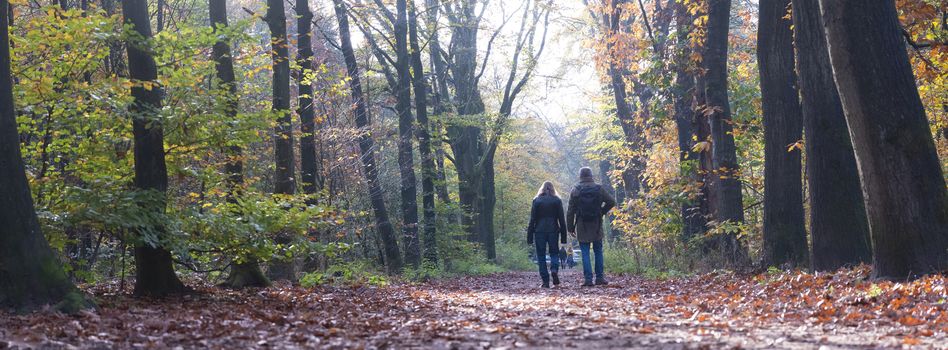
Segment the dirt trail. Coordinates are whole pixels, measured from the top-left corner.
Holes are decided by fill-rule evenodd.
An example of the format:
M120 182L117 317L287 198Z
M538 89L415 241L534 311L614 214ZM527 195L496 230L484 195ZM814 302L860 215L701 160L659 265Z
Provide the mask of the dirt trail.
M541 290L536 272L515 272L486 276L457 278L418 284L402 284L383 287L323 288L311 290L287 286L238 292L207 288L203 294L164 301L132 299L126 296L99 295L100 310L76 316L42 313L25 316L0 315L0 347L81 348L400 348L473 349L494 348L811 348L948 347L948 312L945 303L945 279L941 277L926 282L894 288L891 296L872 296L864 300L846 298L865 295L863 283L841 276L783 275L764 281L724 274L659 281L626 276L613 278L607 287L581 288L581 271L564 270L562 287ZM899 302L897 311L886 312L890 302ZM912 301L898 301L911 294Z

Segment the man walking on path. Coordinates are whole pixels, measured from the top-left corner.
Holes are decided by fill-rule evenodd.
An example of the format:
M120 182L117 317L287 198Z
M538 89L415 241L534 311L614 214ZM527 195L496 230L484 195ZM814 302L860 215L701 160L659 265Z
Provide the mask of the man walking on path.
M599 184L595 183L591 168L584 167L580 170L579 183L571 190L566 218L568 232L576 233L582 255L584 282L583 287L593 286L593 273L590 261L590 244L594 252L595 274L595 285L606 285L607 283L604 277L603 258L603 216L616 205L615 199Z

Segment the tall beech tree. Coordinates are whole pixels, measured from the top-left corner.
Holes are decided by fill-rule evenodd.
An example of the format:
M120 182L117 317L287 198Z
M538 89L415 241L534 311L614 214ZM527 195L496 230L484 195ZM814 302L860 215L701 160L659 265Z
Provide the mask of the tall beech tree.
M273 139L275 153L274 194L292 195L296 192L295 165L293 138L292 115L290 111L290 79L289 46L287 35L285 8L283 0L267 0L267 11L264 17L270 31L272 70L272 111L277 117L277 123ZM276 260L271 262L268 272L270 278L275 280L286 279L293 280L296 276L295 268L292 262ZM281 244L288 244L290 239L283 233L277 233L275 241Z
M314 16L309 6L309 0L296 0L295 7L297 22L297 65L299 66L296 77L298 89L298 103L297 110L300 120L300 127L302 134L300 138L300 176L303 192L311 195L316 193L318 189L317 179L318 171L318 162L316 154L315 130L316 126L313 99L314 92L312 79L313 65L312 23Z
M643 152L645 147L645 137L642 125L634 119L636 114L629 99L626 78L623 72L627 60L623 59L615 46L622 30L623 16L623 5L628 2L624 0L609 0L610 15L602 17L608 32L606 46L609 53L608 74L616 108L616 119L622 130L625 141L635 154L625 164L622 173L624 192L631 198L636 198L641 188L641 181L644 170Z
M347 7L342 0L333 0L334 10L339 25L340 48L343 54L349 78L349 85L354 109L356 126L363 131L359 135L359 146L361 153L361 160L375 220L376 228L383 244L387 269L390 274L398 274L403 266L394 229L389 219L382 189L380 185L373 140L369 130L369 124L368 107L362 87L359 70L351 41Z
M229 42L226 38L220 38L214 45L212 49L212 58L215 62L216 73L218 88L222 90L221 96L224 100L222 106L224 114L231 120L236 120L239 106L232 52ZM240 288L252 286L260 287L269 285L269 281L263 273L257 260L249 257L232 264L230 272L224 285L234 288ZM238 145L225 146L225 153L228 159L225 168L230 189L229 198L230 203L236 203L236 198L244 184L243 167L243 149ZM209 0L209 18L211 26L217 31L226 28L228 24L226 0Z
M453 79L448 80L454 85L454 104L460 121L447 124L447 136L454 156L452 160L459 178L459 200L466 213L461 222L467 229L471 241L479 242L490 260L496 259L494 220L496 196L494 160L497 147L509 121L514 102L534 72L538 60L544 50L551 2L537 0L524 2L510 63L511 67L503 84L504 88L498 113L492 116L488 114L480 91L479 82L484 73L494 40L509 20L508 18L495 30L488 42L484 57L478 60L478 47L477 40L485 4L472 0L461 0L444 8L452 30L448 65Z
M728 72L727 61L731 0L707 0L707 18L703 58L705 74L705 105L702 111L707 117L710 128L711 150L713 163L710 190L715 193L713 199L717 202L712 207L714 220L720 223L740 224L744 222L744 218L739 166L737 159L728 93ZM746 252L733 232L721 233L714 243L715 249L721 251L730 264L742 264L746 258Z
M134 148L135 187L151 196L158 196L157 200L143 203L143 210L164 212L165 208L165 197L168 186L168 178L165 157L163 128L161 120L158 116L162 102L162 93L160 85L157 81L157 66L151 53L146 46L152 35L147 0L122 0L123 19L144 41L127 44L128 69L130 78L137 83L132 86L131 93L134 100L129 109L133 120ZM135 248L136 281L135 295L160 296L184 292L188 290L174 273L172 254L161 245L160 241L166 233L164 227L152 227L148 230L158 236L159 242L147 243L139 240Z
M412 64L408 46L408 29L407 2L403 0L395 0L395 12L391 11L381 0L375 0L377 7L365 14L357 24L370 45L396 101L394 108L398 121L398 136L397 141L398 167L400 178L400 201L402 217L401 229L406 262L412 266L419 266L421 259L421 248L418 231L417 179L415 175L413 144L415 133L414 117L411 109L413 83L411 74ZM380 43L388 43L396 55L394 59ZM374 18L383 25L372 24ZM392 36L394 40L387 39Z
M804 217L801 163L801 150L794 145L802 138L803 122L794 63L792 20L786 16L791 0L762 0L759 4L757 51L761 90L765 151L763 239L763 263L774 267L785 264L796 266L806 264L808 251Z
M443 57L439 32L438 18L440 13L440 7L439 0L425 0L427 14L425 20L427 29L429 33L428 40L428 51L432 77L431 95L432 103L432 111L435 116L441 117L450 109L451 101L451 96L448 88L446 63ZM432 143L435 159L437 180L435 186L438 199L445 204L450 204L451 200L447 184L444 163L446 156L443 144L440 135L443 128L442 123L435 122L430 130L439 132L432 134ZM449 222L457 222L458 217L448 217Z
M437 218L435 203L435 191L434 184L437 170L432 152L430 127L427 108L428 89L426 83L422 58L422 52L419 43L419 32L417 14L414 1L410 1L408 11L409 40L411 55L411 62L412 78L417 124L417 136L419 143L419 150L421 161L423 215L424 221L423 232L424 254L425 261L435 263L438 259L436 230Z
M698 170L701 155L692 147L697 137L695 123L696 114L692 106L695 92L695 65L690 56L693 51L690 43L689 36L692 31L693 16L689 12L685 3L678 2L673 5L676 25L675 41L678 48L673 56L674 61L675 77L674 84L672 88L674 113L678 144L681 175L687 186L699 189L701 180ZM684 239L689 239L703 234L706 230L707 199L698 192L694 197L686 200L681 206L682 228L681 234Z
M72 311L86 303L64 271L56 255L49 245L40 229L21 154L14 107L8 24L10 11L0 11L0 309L31 310L54 303L60 310ZM7 9L9 4L7 0L0 0L0 8Z
M461 224L467 229L469 241L482 243L490 260L495 257L492 228L481 226L481 216L493 214L485 211L481 190L484 181L481 160L485 153L483 129L476 120L466 120L456 123L447 123L447 136L453 156L453 162L458 175L458 191L459 203L465 212L461 219ZM451 30L450 42L448 48L454 48L448 56L451 60L446 65L450 71L452 79L444 79L454 86L454 106L458 116L467 119L483 119L486 109L478 87L477 35L481 18L476 13L477 2L470 0L459 1L452 7L445 7Z
M806 174L811 242L811 269L827 271L870 261L871 253L869 229L856 161L850 136L832 72L818 0L792 0L792 9L796 69L798 75L805 132Z
M945 182L923 105L920 99L908 57L894 1L820 0L834 77L852 138L866 203L873 246L873 275L878 278L903 279L943 271L948 267L948 201Z
M403 221L402 230L406 262L413 266L419 266L421 257L418 229L417 181L414 169L413 141L414 135L414 120L411 109L411 92L412 88L411 65L411 59L408 48L408 21L406 0L396 0L396 11L393 26L396 56L395 68L397 76L396 94L396 112L398 116L399 131L398 144L398 158L401 181L401 205Z

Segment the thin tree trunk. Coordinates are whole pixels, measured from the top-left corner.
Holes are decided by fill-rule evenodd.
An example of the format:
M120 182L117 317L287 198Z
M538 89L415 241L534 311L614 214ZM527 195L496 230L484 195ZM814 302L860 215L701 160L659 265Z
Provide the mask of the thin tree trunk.
M796 67L799 78L805 134L806 168L811 238L811 268L824 271L836 270L841 267L871 262L871 247L868 222L851 138L833 77L818 0L793 0L794 45L796 49Z
M705 86L706 103L705 112L708 116L712 142L711 146L714 176L712 176L711 189L716 195L717 202L714 208L714 219L720 224L740 224L744 222L744 218L739 166L737 160L728 95L727 70L728 35L730 20L731 0L708 0L705 51L703 55L703 61L705 65ZM721 252L731 265L743 265L746 261L746 252L738 240L735 233L722 233L715 243L715 248Z
M763 264L769 266L780 266L786 264L793 266L806 265L808 250L804 216L801 165L801 149L791 147L802 138L803 121L794 68L793 33L791 29L792 21L786 17L791 0L762 0L759 4L758 60L759 64L765 146L765 181L763 217Z
M363 169L368 185L367 189L371 200L377 229L384 246L384 253L388 270L391 275L401 272L402 262L393 226L389 220L382 189L379 183L374 147L374 141L368 132L369 125L368 108L362 88L359 71L351 42L346 5L340 0L333 0L335 12L339 27L340 44L350 80L351 97L355 108L355 116L356 126L363 131L359 137L359 144Z
M902 34L894 1L821 0L830 58L843 108L852 138L866 203L873 246L873 276L878 278L903 279L943 271L948 267L948 201L945 182L925 112L917 90Z
M292 115L290 111L290 71L286 22L284 4L283 0L267 0L267 12L264 18L269 28L271 37L272 79L272 110L277 116L277 124L274 137L275 159L274 194L294 195L296 191L295 170L295 161L293 143ZM293 261L272 261L268 273L270 278L274 280L295 280L296 273ZM288 244L291 240L287 233L279 232L276 236L275 242L281 244Z
M414 170L413 148L414 128L414 120L411 110L411 91L412 87L411 68L411 59L408 49L408 25L406 0L396 0L396 19L394 23L394 31L396 50L396 58L395 67L397 72L396 101L395 109L398 116L399 131L398 146L398 157L401 182L401 206L403 222L402 229L406 263L414 267L419 266L421 258L421 248L418 235L417 181Z
M134 101L130 108L133 120L135 177L135 187L140 190L149 191L160 198L156 204L145 204L144 210L165 211L165 199L168 183L161 118L156 118L162 103L162 93L157 81L157 67L150 51L138 44L127 44L129 78L142 83L132 87L131 91ZM135 295L160 296L184 292L188 290L174 273L172 254L159 244L138 243L135 248L136 268ZM152 36L146 0L122 0L122 7L126 25L130 25L142 38L149 40ZM165 234L163 227L151 228L158 232L159 237ZM148 88L143 84L149 84Z
M436 170L431 148L430 124L428 120L427 101L427 90L419 41L417 14L413 0L409 5L408 19L412 69L412 81L414 90L416 113L418 124L417 136L419 143L419 152L421 157L422 191L424 226L424 259L430 263L436 263L438 258L437 247L435 197L434 180Z
M56 256L43 235L36 215L20 149L14 105L8 28L9 14L7 0L0 0L0 46L0 267L0 309L13 309L17 311L31 311L44 305L55 304L57 309L68 312L74 312L89 305L85 299L68 278Z
M229 120L236 120L239 104L231 48L228 41L222 39L215 43L212 50L212 57L215 62L216 73L219 86L225 92L220 95L224 98L224 113ZM264 276L256 259L245 256L243 261L234 264L224 285L232 288L255 287L263 287L269 285L269 280ZM228 159L225 168L229 188L228 201L234 204L244 183L242 154L244 150L239 146L234 145L226 147L225 153ZM209 17L212 28L221 29L228 27L226 0L209 0Z

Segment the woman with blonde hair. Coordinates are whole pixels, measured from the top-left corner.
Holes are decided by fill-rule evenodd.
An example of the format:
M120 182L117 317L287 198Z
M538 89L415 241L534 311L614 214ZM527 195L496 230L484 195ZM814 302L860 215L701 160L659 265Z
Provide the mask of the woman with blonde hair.
M548 181L543 183L533 201L529 225L527 229L527 244L535 244L536 250L536 257L543 288L549 288L551 275L553 285L559 285L560 281L558 276L559 260L555 257L559 251L557 240L557 234L564 245L567 241L565 216L562 201L558 196L552 183ZM547 251L551 257L549 272L546 263Z

